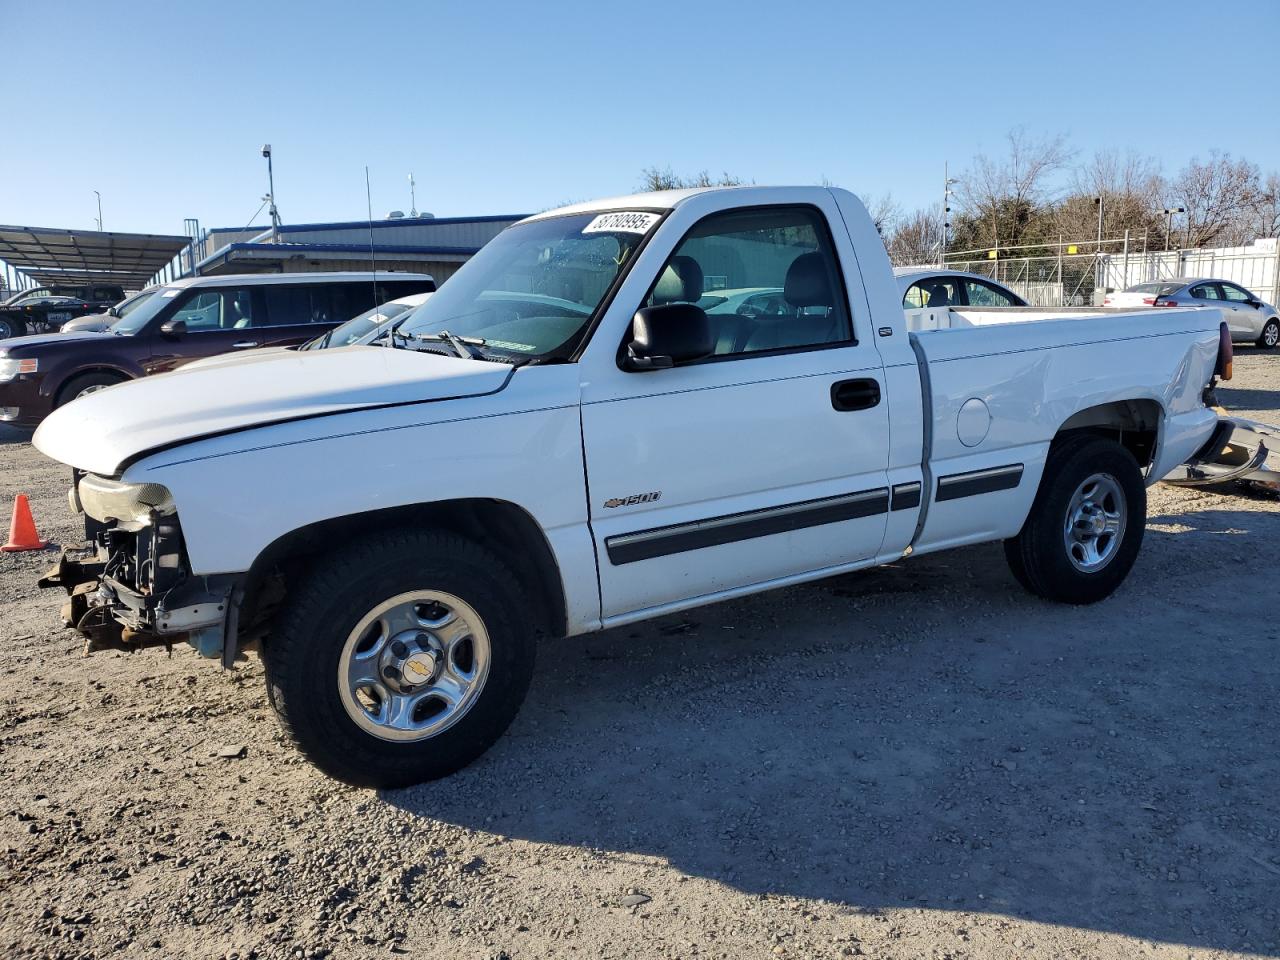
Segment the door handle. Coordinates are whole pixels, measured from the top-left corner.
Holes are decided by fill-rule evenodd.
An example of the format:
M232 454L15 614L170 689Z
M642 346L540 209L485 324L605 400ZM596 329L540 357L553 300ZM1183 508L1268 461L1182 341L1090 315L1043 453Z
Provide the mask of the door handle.
M831 385L831 404L836 411L844 412L868 409L879 405L881 393L879 382L870 378L839 381Z
M237 341L232 344L232 349L238 349L255 348L259 346L259 342L246 340L244 341Z

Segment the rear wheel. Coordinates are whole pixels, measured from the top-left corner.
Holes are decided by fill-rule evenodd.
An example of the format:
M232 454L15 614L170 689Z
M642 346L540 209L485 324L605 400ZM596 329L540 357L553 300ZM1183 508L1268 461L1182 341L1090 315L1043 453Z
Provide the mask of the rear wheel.
M1257 342L1258 346L1265 349L1274 349L1280 342L1280 320L1272 318L1265 324Z
M25 323L19 318L8 316L0 316L0 339L4 339L21 336L26 333Z
M523 700L532 675L535 644L528 609L503 562L478 544L447 533L409 532L376 535L320 562L293 587L264 650L269 696L287 736L301 752L326 774L356 786L399 787L451 774L484 753L508 727Z
M1030 593L1059 602L1082 604L1097 602L1110 595L1126 578L1136 559L1143 538L1146 515L1146 489L1136 459L1116 442L1097 437L1081 436L1065 440L1051 449L1040 488L1021 532L1004 543L1007 560L1016 578Z
M103 372L96 372L81 375L73 378L67 382L59 392L55 406L61 406L74 400L124 381L120 376Z

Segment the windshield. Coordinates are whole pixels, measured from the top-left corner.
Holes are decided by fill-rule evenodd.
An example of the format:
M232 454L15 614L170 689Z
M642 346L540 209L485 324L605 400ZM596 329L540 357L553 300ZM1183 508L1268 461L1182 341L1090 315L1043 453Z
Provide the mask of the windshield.
M660 215L644 211L562 216L513 226L488 243L425 303L400 324L399 334L410 339L446 331L457 337L482 339L476 350L481 355L534 357L552 355L565 356L573 347L613 283Z
M47 297L51 295L51 290L47 287L38 287L29 290L21 291L4 301L2 305L14 305L29 299L37 299Z
M363 341L372 340L384 325L400 317L411 309L408 305L390 302L366 311L338 326L330 333L308 342L300 349L316 349L347 346Z
M117 305L113 308L116 312L116 316L122 318L132 312L154 296L157 290L147 290L139 293Z
M137 333L155 316L183 291L183 287L158 287L148 295L139 297L137 303L126 310L122 308L121 315L108 328L111 332L121 335L132 335Z

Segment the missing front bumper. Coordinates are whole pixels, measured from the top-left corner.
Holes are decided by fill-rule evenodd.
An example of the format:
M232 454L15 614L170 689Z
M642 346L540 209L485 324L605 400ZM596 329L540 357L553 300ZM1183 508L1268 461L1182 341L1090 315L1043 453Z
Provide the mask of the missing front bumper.
M227 646L228 624L235 619L229 614L235 583L230 577L191 578L158 597L139 592L107 575L108 562L98 555L86 556L87 547L64 550L57 563L36 582L40 588L62 588L69 597L60 609L63 623L86 637L86 653L102 650L137 650L187 641L205 657L222 657Z

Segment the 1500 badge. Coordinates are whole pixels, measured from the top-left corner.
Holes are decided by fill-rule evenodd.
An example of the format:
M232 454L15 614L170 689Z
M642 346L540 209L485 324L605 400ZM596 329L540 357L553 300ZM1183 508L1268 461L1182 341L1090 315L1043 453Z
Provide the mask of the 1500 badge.
M658 501L661 496L661 491L657 491L642 494L638 494L620 498L612 498L604 502L603 506L606 508L614 508L654 502Z

